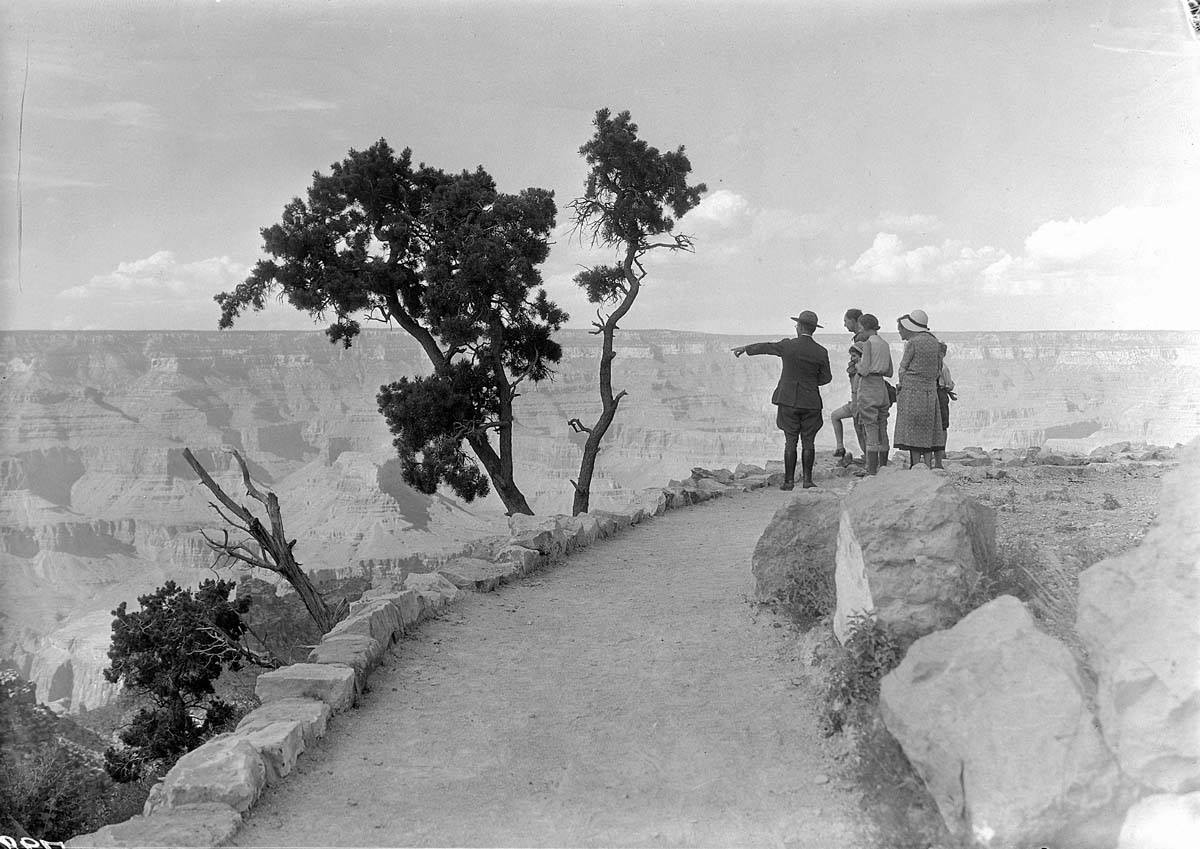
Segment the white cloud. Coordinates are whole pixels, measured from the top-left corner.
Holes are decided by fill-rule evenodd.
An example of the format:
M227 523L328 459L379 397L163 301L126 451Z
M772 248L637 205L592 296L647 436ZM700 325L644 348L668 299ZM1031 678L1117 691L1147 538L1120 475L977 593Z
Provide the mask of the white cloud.
M56 296L53 324L64 329L216 329L220 310L212 297L219 292L231 290L246 277L250 267L225 256L182 262L170 251L159 251L145 258L122 262L111 272L93 277L88 283L66 289ZM262 313L245 315L238 322L239 329L312 329L314 325L307 315L284 305L272 303Z
M58 296L65 301L82 302L97 299L128 305L147 306L210 301L214 293L230 288L246 276L249 267L234 262L227 257L217 257L186 263L179 262L171 251L159 251L146 258L120 263L115 271L94 277L86 284L64 290Z
M676 230L694 236L698 251L702 250L707 263L727 262L760 255L766 246L784 242L811 238L821 233L830 223L829 215L819 213L801 213L788 209L755 206L747 197L727 189L719 189L704 196L700 204L678 223ZM675 259L687 261L682 254Z
M698 206L687 214L686 221L692 226L712 224L724 230L747 222L752 214L750 203L745 197L727 189L721 189L705 194Z
M851 275L865 282L891 285L921 283L947 284L978 273L1004 259L1005 254L997 249L987 246L976 248L960 241L946 240L939 245L923 245L908 249L900 237L893 233L878 233L870 247L860 255L848 269Z
M1131 208L1118 207L1102 216L1085 221L1050 221L1039 226L1025 241L1025 256L1033 268L1049 270L1074 267L1085 264L1097 270L1109 267L1115 270L1124 270L1131 264L1152 265L1175 254L1183 255L1177 250L1189 240L1188 231L1196 220L1186 218L1180 211L1157 208Z
M975 245L948 239L939 243L910 244L895 233L881 232L853 262L840 264L834 279L876 294L886 291L890 299L904 303L939 303L949 310L961 309L965 326L981 326L981 317L1031 326L1047 326L1047 313L1058 326L1086 328L1119 325L1147 328L1178 325L1181 320L1200 327L1200 319L1170 314L1176 309L1195 309L1195 265L1188 232L1198 213L1193 207L1118 207L1091 219L1050 220L1036 227L1016 253L988 245ZM975 321L964 317L973 312Z

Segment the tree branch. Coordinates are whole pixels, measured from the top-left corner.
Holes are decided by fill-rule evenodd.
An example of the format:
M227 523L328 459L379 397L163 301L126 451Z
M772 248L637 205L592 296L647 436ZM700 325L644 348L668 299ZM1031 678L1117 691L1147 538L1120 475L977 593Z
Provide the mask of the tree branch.
M196 459L188 447L184 447L183 452L184 458L200 478L203 485L211 491L214 495L228 510L248 525L251 521L252 515L228 496Z
M243 482L249 496L266 505L268 500L266 496L253 485L247 465L241 455L236 449L228 448L225 452L233 455L242 472Z

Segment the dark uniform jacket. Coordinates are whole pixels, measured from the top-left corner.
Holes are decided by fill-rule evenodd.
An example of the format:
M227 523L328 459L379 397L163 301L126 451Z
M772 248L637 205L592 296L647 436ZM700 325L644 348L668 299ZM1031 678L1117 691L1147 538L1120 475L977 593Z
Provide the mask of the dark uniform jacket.
M783 339L778 342L755 343L745 347L746 353L752 355L771 354L782 358L782 372L776 389L772 397L772 404L814 410L822 410L822 400L818 387L830 383L832 376L827 350L808 335Z

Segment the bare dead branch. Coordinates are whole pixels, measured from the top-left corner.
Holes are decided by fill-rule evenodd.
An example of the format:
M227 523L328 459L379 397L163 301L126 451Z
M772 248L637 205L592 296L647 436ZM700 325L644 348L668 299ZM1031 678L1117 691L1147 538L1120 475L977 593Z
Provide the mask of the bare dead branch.
M280 574L296 589L313 619L323 633L327 633L340 618L336 611L331 611L295 558L293 551L297 540L287 538L278 499L273 491L261 492L251 481L247 464L236 450L230 450L239 465L248 495L266 505L270 526L269 530L256 516L225 493L195 458L190 449L184 448L185 459L200 477L203 485L210 490L224 508L210 502L218 514L229 524L247 533L250 539L231 543L227 529L221 543L201 531L207 544L221 557ZM257 545L257 554L247 545Z
M248 495L264 504L267 504L268 498L252 484L247 465L239 452L235 449L226 449L226 453L232 454L241 470L244 484Z
M226 523L248 534L252 532L249 527L240 523L226 514L217 503L209 501L209 504Z
M250 522L251 514L229 497L196 459L188 447L184 447L183 452L184 458L200 478L203 485L210 490L229 511L246 523Z

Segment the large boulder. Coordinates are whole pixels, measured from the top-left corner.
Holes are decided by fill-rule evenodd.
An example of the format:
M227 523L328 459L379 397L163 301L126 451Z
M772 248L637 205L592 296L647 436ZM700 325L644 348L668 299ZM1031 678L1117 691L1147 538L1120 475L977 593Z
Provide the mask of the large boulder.
M407 631L420 620L420 602L419 597L415 590L400 590L395 587L387 586L369 590L365 592L361 600L352 604L350 608L352 614L372 602L379 601L387 602L395 608L399 622L400 632Z
M383 646L389 645L395 640L402 629L399 609L388 598L374 598L351 603L349 615L334 626L326 637L345 634L355 634L375 639Z
M512 564L517 575L523 576L535 571L545 564L548 557L536 550L514 545L507 545L496 554L496 562Z
M223 803L204 802L183 805L161 810L149 816L140 815L116 824L105 826L96 832L70 838L65 845L71 849L109 849L116 847L213 847L225 845L234 836L242 821L242 814Z
M1080 574L1076 629L1088 649L1089 662L1097 673L1099 717L1103 733L1125 773L1149 788L1174 794L1200 790L1200 676L1197 672L1200 655L1200 485L1200 446L1189 449L1184 465L1164 478L1158 521L1137 548L1098 563Z
M453 560L445 566L439 568L438 572L458 588L466 591L487 592L493 591L518 573L517 567L510 561L494 562L477 558L461 557Z
M564 516L534 516L522 514L513 514L509 519L510 533L511 537L510 544L536 550L552 559L563 556L567 552L568 542L562 526L568 517Z
M354 670L356 683L359 693L365 686L367 677L383 655L385 647L372 637L356 634L331 634L324 635L320 643L313 647L307 658L307 663L348 667Z
M233 735L246 741L258 752L266 768L266 781L269 786L278 783L291 772L299 756L306 750L305 735L305 725L299 718L241 728Z
M460 594L458 588L439 573L434 572L422 574L411 573L404 578L404 590L415 590L421 606L422 617L428 616L457 600Z
M1117 789L1115 764L1094 724L1076 662L1066 646L1038 629L1024 605L1012 596L1002 596L973 611L952 628L918 639L898 667L883 678L879 705L883 721L925 783L951 833L993 847L1112 845L1121 822L1106 815Z
M574 537L574 547L580 548L589 546L601 537L601 524L597 518L585 512L571 517L566 521L564 531Z
M256 678L255 694L263 705L286 699L317 699L327 704L334 713L349 709L356 700L355 671L349 667L310 663L297 663L263 673Z
M1200 791L1184 795L1157 794L1142 799L1129 810L1121 829L1118 849L1193 849L1200 845Z
M776 600L793 601L798 592L808 597L810 590L833 601L833 583L839 523L842 509L840 498L828 491L815 489L799 491L785 504L777 510L758 541L753 553L751 566L755 581L755 598L760 601Z
M644 489L632 502L632 504L643 509L645 517L654 517L663 515L667 509L668 503L668 497L664 489L659 487Z
M966 611L968 592L995 557L995 511L962 494L947 475L921 468L864 478L845 498L838 532L835 576L837 597L833 630L844 644L852 615L873 612L878 620L904 639L915 638L953 624Z
M159 810L197 803L221 803L242 814L254 804L266 783L267 769L259 751L242 737L225 734L213 738L181 757L160 782L153 788L144 806L144 815L149 816Z
M295 722L300 725L304 747L311 747L324 735L331 712L330 706L320 700L308 698L284 698L264 704L247 714L237 725L237 732L254 732L280 722Z

